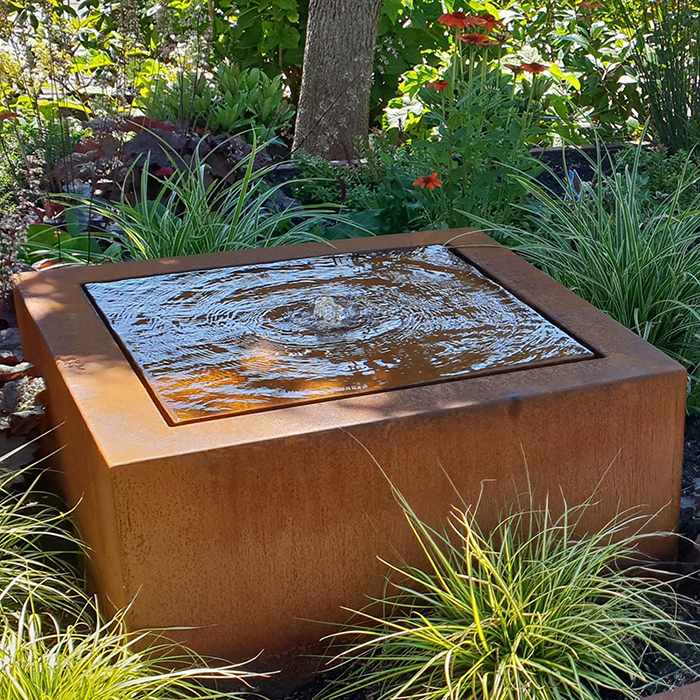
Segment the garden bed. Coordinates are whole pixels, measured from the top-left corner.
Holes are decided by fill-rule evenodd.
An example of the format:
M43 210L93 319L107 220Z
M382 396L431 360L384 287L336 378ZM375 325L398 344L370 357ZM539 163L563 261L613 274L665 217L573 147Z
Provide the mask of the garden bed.
M694 537L698 526L697 520L698 472L700 465L700 419L690 417L686 420L687 430L685 449L685 466L683 486L684 502L684 518L681 522L681 532L689 537ZM318 684L324 682L317 679L310 685L296 691L291 697L296 698L305 698L309 697L318 690ZM686 619L694 621L698 620L697 610L689 610ZM688 680L687 674L680 674L673 677L674 682L680 683ZM694 664L700 659L694 651L692 655L686 659L687 663ZM689 592L695 597L695 580L689 581ZM659 668L659 674L664 676L670 671L660 663ZM690 549L686 548L684 554L686 562L692 561L693 557L689 555ZM9 315L5 322L11 326L13 322Z

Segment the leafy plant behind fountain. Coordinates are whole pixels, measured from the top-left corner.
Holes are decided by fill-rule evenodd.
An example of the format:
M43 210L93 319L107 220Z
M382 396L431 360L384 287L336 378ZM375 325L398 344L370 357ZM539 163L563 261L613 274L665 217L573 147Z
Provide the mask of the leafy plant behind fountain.
M229 63L221 63L212 76L203 72L179 70L173 77L156 76L145 87L146 96L139 104L148 116L156 119L227 134L245 133L254 130L258 139L266 140L274 138L283 129L289 126L294 115L294 107L284 98L284 87L281 75L272 78L257 68L242 69Z
M635 573L621 569L619 562L638 559L643 536L634 534L647 518L624 513L599 530L581 536L577 523L593 503L564 508L560 517L547 504L540 510L531 500L502 519L492 532L480 529L476 511L466 506L452 510L446 529L437 531L420 519L401 495L395 494L424 556L424 567L389 564L389 575L383 596L365 609L355 612L345 628L330 638L339 647L328 665L341 674L337 682L320 692L320 700L366 695L377 700L467 698L475 700L597 700L603 697L639 698L639 688L649 687L655 679L643 666L643 649L686 670L684 663L665 647L670 641L686 641L685 624L674 619L681 599L669 584L639 570Z
M324 226L345 220L329 208L301 206L284 194L283 188L294 182L271 184L267 178L273 175L279 164L256 167L256 157L259 151L254 145L253 150L222 178L213 178L207 160L216 154L216 150L201 158L198 149L189 163L171 151L172 166L159 176L151 174L148 159L132 170L123 188L121 202L107 202L67 195L62 199L76 207L88 207L106 221L121 245L124 258L147 259L201 254L324 240L321 235ZM126 192L132 176L135 180L136 197L134 202Z
M650 199L639 176L641 146L630 164L609 176L605 175L603 166L607 155L600 152L596 161L590 161L596 175L592 184L584 183L579 192L566 183L564 195L539 183L535 178L522 172L514 177L530 196L530 204L515 206L523 223L519 226L505 226L475 217L477 222L567 287L684 365L691 375L691 389L696 389L700 376L700 247L696 244L700 233L700 194L681 206L686 194L698 188L698 175L689 175L692 163L681 165L675 192L659 200ZM691 403L696 403L695 394L691 394Z
M673 152L692 147L700 141L700 30L700 9L694 0L657 0L653 2L638 2L634 0L607 0L606 4L612 12L613 16L634 40L632 55L637 68L642 96L650 116L652 130L661 143Z

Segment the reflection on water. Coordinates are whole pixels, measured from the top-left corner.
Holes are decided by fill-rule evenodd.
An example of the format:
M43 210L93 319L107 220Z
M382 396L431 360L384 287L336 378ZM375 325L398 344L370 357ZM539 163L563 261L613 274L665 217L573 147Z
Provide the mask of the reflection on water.
M535 362L591 357L593 353L442 245L431 245L418 248L342 255L170 274L85 285L90 295L174 422L238 413L350 394L424 383Z

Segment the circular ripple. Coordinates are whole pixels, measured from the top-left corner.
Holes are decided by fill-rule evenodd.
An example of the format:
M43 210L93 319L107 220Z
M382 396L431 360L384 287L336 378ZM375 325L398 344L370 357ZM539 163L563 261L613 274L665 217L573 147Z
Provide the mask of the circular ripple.
M407 250L349 255L172 274L93 285L89 290L119 337L166 401L183 410L220 411L234 400L256 405L280 399L312 398L341 390L355 391L452 377L469 371L513 365L586 352L566 334L441 245ZM329 296L345 310L343 327L326 327L314 315L315 302Z

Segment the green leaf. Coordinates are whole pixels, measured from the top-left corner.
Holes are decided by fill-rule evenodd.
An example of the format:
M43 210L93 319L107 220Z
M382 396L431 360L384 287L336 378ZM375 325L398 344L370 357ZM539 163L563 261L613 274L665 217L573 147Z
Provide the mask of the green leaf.
M578 78L572 73L562 70L557 64L553 63L550 66L550 73L555 77L566 82L573 87L576 91L581 91L581 84Z

